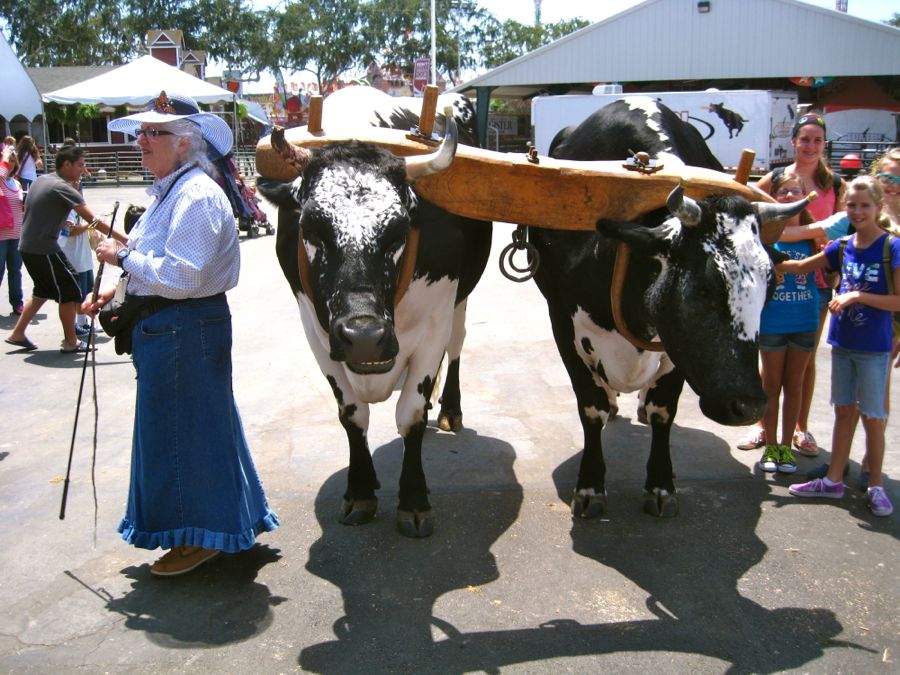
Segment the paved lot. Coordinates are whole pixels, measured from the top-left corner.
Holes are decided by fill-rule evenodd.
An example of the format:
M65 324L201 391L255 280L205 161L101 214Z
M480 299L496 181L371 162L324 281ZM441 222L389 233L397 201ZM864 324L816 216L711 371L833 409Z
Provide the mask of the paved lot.
M220 558L185 578L154 580L148 566L160 553L127 547L115 531L126 498L134 386L132 366L101 336L95 371L88 369L65 521L58 517L83 359L59 354L60 327L50 303L28 332L41 349L31 354L1 352L0 560L5 570L0 602L0 672L158 673L162 672L321 673L424 672L558 673L563 672L898 672L900 654L897 518L872 518L855 486L858 464L852 464L849 496L839 503L798 502L787 494L788 479L755 474L758 453L733 449L744 428L723 428L700 416L693 393L685 394L672 438L682 511L678 519L660 522L640 513L640 496L650 431L636 422L630 396L621 401L622 416L606 430L610 518L573 523L566 504L576 475L581 438L573 396L553 343L543 301L533 284L515 285L500 276L495 256L471 301L463 373L465 430L456 435L428 430L425 463L438 520L433 537L413 542L395 534L393 520L401 453L390 402L374 408L370 441L382 486L379 519L361 528L345 528L335 521L346 474L346 446L331 393L306 347L296 307L275 261L273 236L244 241L241 283L229 296L235 319L235 391L266 491L283 524L249 552ZM813 432L827 446L831 424L828 395L829 351L821 349ZM142 189L87 190L88 203L105 212L112 201L143 203ZM887 486L899 505L898 424L892 419L888 429ZM95 523L92 485L93 379L95 373L99 408ZM495 227L495 250L508 241L509 225ZM15 320L3 315L0 330L7 334ZM857 462L863 451L860 437L852 455ZM819 461L800 458L801 471Z

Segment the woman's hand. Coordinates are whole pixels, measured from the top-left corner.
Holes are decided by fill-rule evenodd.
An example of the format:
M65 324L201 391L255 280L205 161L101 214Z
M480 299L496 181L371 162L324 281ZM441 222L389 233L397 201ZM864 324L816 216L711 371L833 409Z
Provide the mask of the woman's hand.
M81 308L83 314L94 317L100 309L108 303L113 297L116 291L116 285L111 285L98 292L96 303L92 300L93 293L82 303Z
M114 265L117 264L116 253L123 247L121 243L113 239L108 238L100 241L95 249L97 260L103 262Z

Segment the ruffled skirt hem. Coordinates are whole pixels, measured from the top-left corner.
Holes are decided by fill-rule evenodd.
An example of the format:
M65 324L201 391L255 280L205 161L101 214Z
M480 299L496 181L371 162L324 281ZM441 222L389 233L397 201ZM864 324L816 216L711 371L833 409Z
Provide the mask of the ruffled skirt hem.
M277 515L270 509L256 525L236 534L216 532L197 527L188 527L157 532L145 532L138 530L128 518L123 518L118 527L118 531L126 542L136 547L151 550L158 548L167 549L180 546L195 546L207 549L220 550L226 553L236 553L250 548L254 545L256 536L263 532L273 531L280 525Z

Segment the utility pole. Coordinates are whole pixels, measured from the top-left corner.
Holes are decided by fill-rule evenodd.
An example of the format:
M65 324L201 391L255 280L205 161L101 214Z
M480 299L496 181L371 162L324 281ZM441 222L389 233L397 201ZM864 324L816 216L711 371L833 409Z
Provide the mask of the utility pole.
M535 27L541 27L541 8L542 0L534 0L535 12L535 18L534 23Z

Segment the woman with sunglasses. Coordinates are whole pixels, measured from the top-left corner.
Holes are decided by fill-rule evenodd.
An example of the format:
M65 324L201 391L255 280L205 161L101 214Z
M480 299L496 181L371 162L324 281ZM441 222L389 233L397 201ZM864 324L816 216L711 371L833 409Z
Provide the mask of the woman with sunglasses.
M279 520L270 509L251 456L232 389L232 321L225 293L236 286L241 266L237 230L228 198L212 177L215 170L210 160L227 154L232 148L231 130L221 118L202 112L189 97L161 93L147 111L111 121L108 128L136 136L143 164L156 178L149 192L156 197L128 235L127 246L106 239L96 247L97 258L122 269L119 295L140 308L128 332L137 377L130 490L125 515L118 528L124 540L140 549L170 549L149 568L154 576L176 576L190 571L224 553L236 553L252 547L258 534L277 528ZM114 297L115 287L102 290L96 303L85 302L85 311L93 314Z

